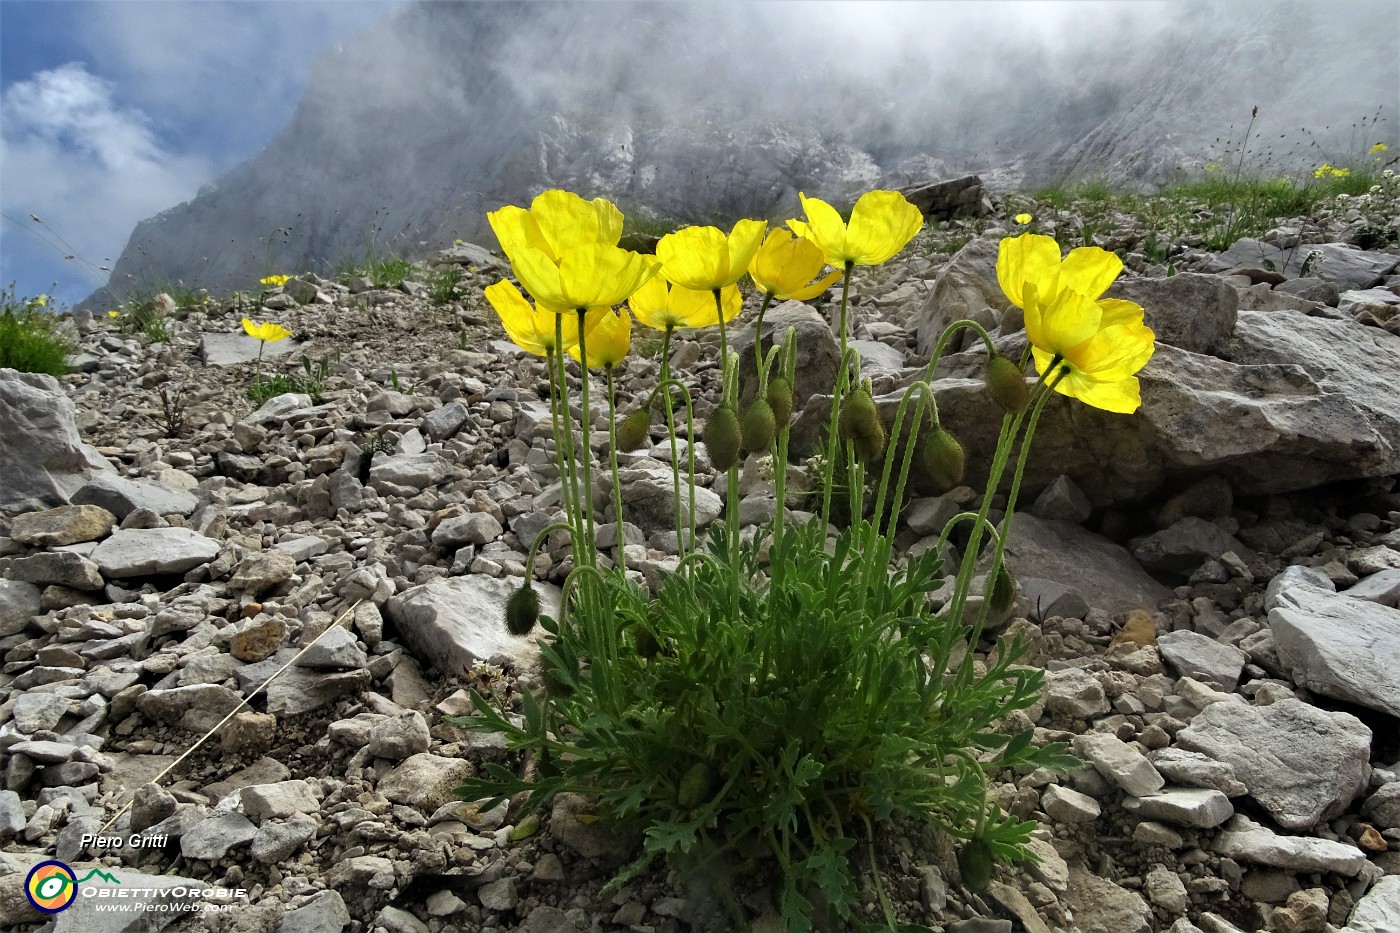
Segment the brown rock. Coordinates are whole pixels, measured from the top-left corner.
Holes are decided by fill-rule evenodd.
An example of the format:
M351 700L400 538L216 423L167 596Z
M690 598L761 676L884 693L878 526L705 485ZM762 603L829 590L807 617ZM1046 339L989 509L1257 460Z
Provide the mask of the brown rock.
M221 741L224 752L231 754L261 754L270 748L275 737L277 721L276 717L270 714L247 711L236 714L222 732Z
M106 509L95 505L67 505L43 511L30 512L16 517L13 522L10 536L20 543L32 546L51 547L98 540L109 533L117 521L116 516Z
M1135 646L1133 650L1156 644L1157 638L1156 626L1151 615L1143 610L1137 609L1129 612L1123 628L1113 636L1109 646L1110 650L1124 644Z
M1375 827L1369 824L1362 824L1362 831L1358 841L1360 848L1372 854L1378 854L1388 851L1389 845L1387 841Z
M259 662L271 657L283 644L287 636L287 628L285 622L279 617L266 617L260 621L256 620L234 635L230 642L230 653L239 660L249 662Z

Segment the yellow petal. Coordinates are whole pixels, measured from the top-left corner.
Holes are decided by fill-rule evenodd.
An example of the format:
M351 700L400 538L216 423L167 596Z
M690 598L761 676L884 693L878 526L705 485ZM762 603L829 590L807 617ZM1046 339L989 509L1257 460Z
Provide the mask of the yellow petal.
M626 312L616 313L609 309L597 309L601 311L595 321L585 320L585 341L589 368L602 368L619 365L630 349L631 317ZM574 359L581 360L579 345L575 344L567 350Z
M767 225L767 221L748 219L744 219L735 223L727 239L726 245L728 262L725 278L715 287L724 287L736 283L746 272L753 257L762 244Z
M1000 242L996 268L999 285L1011 303L1024 309L1023 286L1026 281L1035 281L1043 296L1057 289L1060 252L1058 244L1052 237L1026 233L1016 237L1003 238Z
M661 263L661 274L674 284L701 291L720 287L729 271L727 239L720 229L710 226L684 228L663 236L657 244L656 255Z
M848 257L846 239L847 229L839 214L831 205L817 198L808 198L800 192L799 198L808 219L804 230L797 230L799 234L812 240L822 251L827 262L836 267L843 267Z
M628 299L628 306L639 322L648 327L663 331L669 326L676 326L679 322L671 317L669 305L669 289L664 277L654 276L640 286Z
M1093 337L1100 330L1101 310L1097 304L1074 291L1066 289L1061 291L1048 306L1042 304L1038 332L1033 336L1028 328L1028 338L1041 348L1062 354Z
M842 278L845 273L841 270L835 270L806 286L792 290L778 297L785 300L807 301L826 291Z
M916 235L923 225L923 215L901 192L889 190L875 190L862 195L853 208L850 222L846 230L846 259L861 265L878 265L893 257Z
M488 221L500 244L502 251L513 264L516 256L526 248L541 250L551 262L557 261L553 248L541 232L535 218L526 209L509 205L487 214Z
M538 303L554 309L574 308L564 290L559 267L547 252L530 246L522 246L510 255L513 272L520 283Z
M534 320L535 310L513 284L503 279L484 289L483 294L496 312L508 336L514 343L532 354L544 356L548 346L552 345L552 330L548 342L542 340Z
M1060 287L1073 289L1089 299L1097 299L1121 273L1123 264L1117 255L1097 247L1080 247L1071 251L1060 266Z
M1133 302L1121 299L1100 299L1098 303L1102 312L1101 327L1105 328L1122 324L1142 324L1144 316L1144 309L1139 305Z
M670 305L672 313L682 322L681 326L694 328L717 325L717 320L713 290L699 291L678 286L673 286L670 291ZM736 285L722 291L722 297L728 299L731 291L736 297L739 292Z

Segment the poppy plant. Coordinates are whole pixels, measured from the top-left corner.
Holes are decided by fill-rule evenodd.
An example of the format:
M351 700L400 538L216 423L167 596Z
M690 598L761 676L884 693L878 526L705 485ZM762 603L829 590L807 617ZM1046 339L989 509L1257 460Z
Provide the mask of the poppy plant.
M896 255L923 227L923 214L898 191L876 190L862 195L853 207L849 223L842 220L840 214L827 202L799 194L807 221L789 220L788 225L797 235L811 240L821 249L827 262L838 269L849 265L879 265Z

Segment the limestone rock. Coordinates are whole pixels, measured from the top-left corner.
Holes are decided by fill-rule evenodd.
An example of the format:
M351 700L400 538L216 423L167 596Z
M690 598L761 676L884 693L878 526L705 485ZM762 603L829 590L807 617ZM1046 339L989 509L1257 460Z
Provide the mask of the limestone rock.
M1245 653L1237 648L1190 630L1166 632L1158 637L1158 646L1162 656L1180 675L1217 683L1225 692L1234 692L1247 659Z
M152 689L141 695L136 704L142 713L160 721L180 727L191 732L203 733L213 728L225 715L238 706L241 698L227 687L215 684L198 684L162 689Z
M1232 551L1247 564L1256 558L1254 552L1213 523L1194 516L1185 516L1167 528L1150 535L1133 549L1133 555L1149 572L1186 576L1207 559L1215 558Z
M957 319L976 319L984 308L991 308L998 318L1012 307L996 280L995 268L1000 242L992 237L979 237L968 242L940 272L932 290L911 324L917 335L917 353L926 359L930 356L947 326ZM950 350L955 351L971 344L975 337L964 330L953 337Z
M1143 797L1157 793L1165 783L1162 777L1147 759L1133 747L1111 735L1099 733L1076 736L1073 745L1076 753L1094 766L1100 774L1132 796Z
M8 579L0 579L0 637L4 637L22 632L33 617L39 614L41 607L39 587L24 581Z
M1238 860L1301 872L1331 872L1348 877L1354 877L1367 862L1365 853L1353 845L1316 838L1280 835L1238 813L1223 832L1216 837L1213 847L1216 852Z
M104 474L94 478L74 493L71 501L75 504L92 504L104 508L121 520L137 509L148 509L158 515L175 514L190 515L198 505L198 500L191 493L148 480L134 479L111 474Z
M1193 273L1182 273L1173 276L1121 278L1106 290L1104 297L1128 300L1144 307L1144 321L1154 332L1158 342L1192 352L1213 355L1235 328L1239 304L1235 291L1218 276Z
M445 804L455 799L454 792L457 785L474 770L471 763L461 759L450 759L424 752L412 755L379 782L377 791L390 801L414 807L425 813L432 813Z
M187 528L120 529L99 544L91 557L106 576L118 579L153 575L182 573L213 560L219 553L219 543Z
M1368 786L1371 731L1352 715L1339 712L1329 713L1290 697L1262 706L1223 702L1207 705L1177 737L1178 746L1230 764L1237 778L1249 789L1249 794L1284 828L1304 831L1341 813Z
M1342 933L1393 933L1400 928L1400 876L1388 875L1380 880L1364 895L1357 902Z
M94 476L114 471L111 464L92 447L81 441L75 422L75 407L60 383L51 376L4 369L0 371L0 436L5 440L0 446L0 475L6 479L0 487L0 515L21 513L64 504Z
M1261 267L1267 262L1289 278L1298 277L1311 252L1321 253L1321 262L1314 261L1316 277L1335 284L1342 289L1364 289L1380 283L1384 276L1395 269L1400 260L1395 253L1362 250L1342 243L1310 244L1305 248L1287 250L1250 238L1243 238L1205 265L1206 272L1221 272L1247 265Z
M1124 809L1140 818L1202 829L1207 829L1220 825L1233 815L1234 809L1228 798L1218 790L1208 789L1181 789L1171 788L1149 796L1125 798L1123 802Z
M68 505L42 511L26 513L16 517L11 526L10 536L19 543L39 547L52 547L97 540L108 534L116 523L116 516L99 506L87 505Z
M1016 577L1032 577L1050 580L1078 589L1093 607L1117 614L1137 609L1153 609L1171 594L1166 588L1148 576L1123 548L1078 526L1060 521L1045 521L1027 513L1018 513L1014 519L1005 554L1007 564Z
M228 333L205 333L201 335L199 353L206 365L223 367L255 362L261 353L264 362L293 353L300 345L298 341L292 338L265 343L249 336L241 330Z
M11 579L34 585L54 585L86 592L99 590L104 586L99 566L94 561L74 552L54 552L50 551L16 559L10 564L9 574Z
M235 568L233 577L229 581L229 587L233 590L251 596L257 596L286 582L295 572L296 560L290 553L277 549L250 553Z
M788 301L773 305L764 316L761 349L765 355L775 339L781 344L789 327L795 328L796 350L796 363L794 375L794 397L798 400L817 394L830 394L835 383L839 356L839 344L833 332L833 326L814 307L797 301ZM739 354L740 401L745 405L752 399L757 382L753 350L753 321L736 327L729 337L731 350ZM800 411L800 401L794 407Z
M1077 863L1070 865L1068 897L1061 900L1074 911L1076 925L1085 933L1149 933L1152 929L1152 910L1141 896L1094 874Z
M520 581L473 574L416 586L390 598L386 605L386 614L418 657L447 673L458 674L496 654L508 655L521 669L529 669L538 664L538 649L532 636L517 637L510 634L505 627L505 605L520 585ZM541 612L557 618L559 603L559 587L536 582L534 586L540 599Z

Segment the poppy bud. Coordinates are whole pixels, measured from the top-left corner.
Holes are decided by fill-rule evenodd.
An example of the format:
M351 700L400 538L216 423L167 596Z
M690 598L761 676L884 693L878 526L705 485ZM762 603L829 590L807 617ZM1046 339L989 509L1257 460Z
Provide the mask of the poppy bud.
M1002 563L991 579L988 594L988 601L989 607L993 613L1000 615L1009 611L1014 603L1017 592L1017 586L1015 580L1006 565Z
M684 773L678 786L677 802L682 808L691 809L704 802L708 795L712 781L711 767L702 762L692 766Z
M721 472L726 471L737 462L740 448L742 434L739 420L732 407L726 403L717 407L711 415L705 426L703 438L708 450L712 465Z
M974 893L984 890L992 878L994 862L993 854L985 841L980 837L973 837L958 852L957 859L964 887Z
M506 608L506 625L512 635L521 636L528 634L534 627L539 616L539 605L538 596L528 581L509 598Z
M776 427L781 428L788 425L793 409L793 385L784 377L779 376L770 381L767 388L767 400L772 411Z
M986 368L986 382L989 393L996 402L1005 412L1014 414L1023 411L1028 404L1029 392L1023 373L1012 361L1000 354L994 354L989 358Z
M961 484L964 475L966 456L962 445L949 433L940 426L929 435L922 452L922 458L927 477L936 486L945 491Z
M751 452L766 451L772 443L775 431L775 415L769 402L762 398L756 398L745 412L742 421L742 440L744 449Z
M854 440L861 437L874 435L881 427L878 411L868 387L863 385L857 387L843 400L839 418L839 425L843 439Z
M633 412L621 421L617 431L617 441L619 449L628 451L640 449L649 446L650 413L646 407Z
M633 636L635 648L639 657L649 660L655 657L660 652L660 646L652 630L643 624L639 623L632 626L630 630Z
M875 433L856 437L853 442L854 449L859 462L867 466L874 466L882 460L885 452L887 437L886 432L877 420Z

